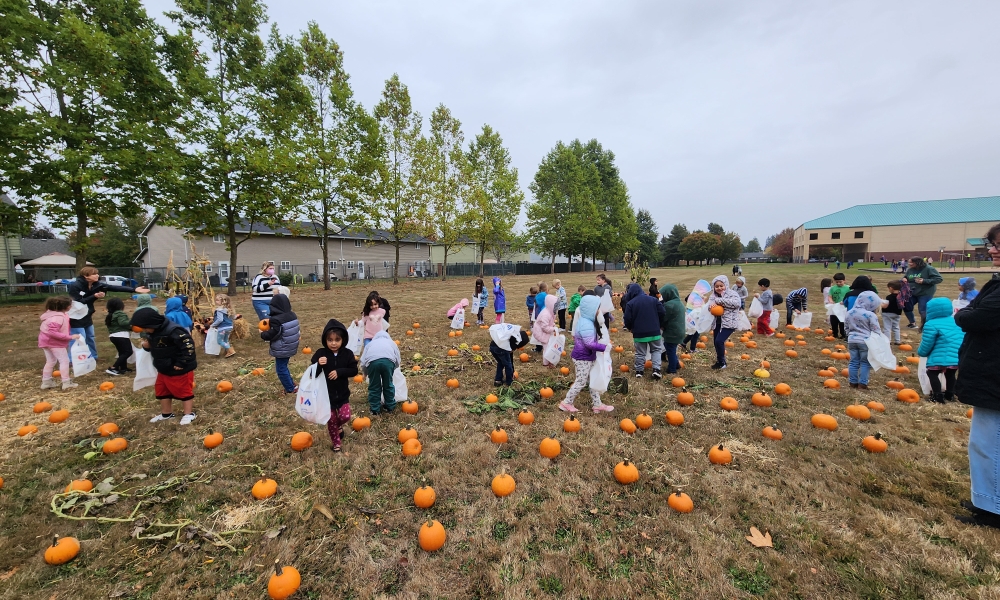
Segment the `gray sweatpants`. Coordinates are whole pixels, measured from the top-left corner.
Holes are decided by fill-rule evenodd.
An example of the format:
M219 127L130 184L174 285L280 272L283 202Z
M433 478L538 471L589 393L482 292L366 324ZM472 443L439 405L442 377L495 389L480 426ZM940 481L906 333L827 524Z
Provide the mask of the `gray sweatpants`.
M634 342L635 360L634 364L635 372L639 374L643 373L645 365L647 354L651 354L650 359L652 362L652 367L654 371L660 371L661 365L662 355L665 350L662 337L658 337L656 340L649 342Z
M890 340L898 344L901 340L900 335L900 326L901 316L902 315L882 312L883 332Z

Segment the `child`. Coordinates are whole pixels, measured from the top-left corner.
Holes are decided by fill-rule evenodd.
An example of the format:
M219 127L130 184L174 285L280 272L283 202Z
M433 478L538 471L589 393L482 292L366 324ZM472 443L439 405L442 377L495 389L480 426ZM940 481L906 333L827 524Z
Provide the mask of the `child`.
M492 281L494 286L494 308L496 315L495 323L499 324L504 322L506 305L505 300L505 294L501 278L499 277L494 277Z
M538 291L535 298L534 319L537 319L545 305L545 299L548 294L548 286L544 281L540 281L537 287Z
M736 292L740 299L741 304L740 309L745 311L745 301L749 295L749 291L745 284L745 277L739 276L731 289Z
M45 311L40 317L41 322L38 340L38 347L42 349L46 359L42 375L41 389L48 389L56 387L56 383L52 381L52 375L54 368L58 363L62 384L62 389L66 390L78 387L71 379L69 366L70 362L67 348L71 341L81 339L82 335L70 333L70 321L68 313L73 300L67 296L49 297L45 304Z
M646 294L638 284L630 283L628 287L636 289L639 293L629 301L624 312L623 325L632 333L635 353L634 359L635 377L639 379L643 377L647 352L652 360L652 378L659 381L662 377L661 372L661 363L664 350L661 328L661 324L665 316L664 307L656 297Z
M901 342L900 323L902 311L902 307L899 301L899 291L901 286L899 281L890 281L887 285L889 289L889 293L886 297L887 302L883 305L882 312L882 324L886 334L894 344L899 345Z
M874 291L864 291L859 294L846 318L846 328L848 335L848 348L850 356L850 361L848 366L850 388L867 390L868 386L870 366L868 359L868 348L866 341L873 333L881 333L877 318L874 312L882 302Z
M447 311L447 317L449 321L452 320L455 315L459 309L465 309L470 304L468 299L463 298L462 300L452 307Z
M484 312L488 299L488 292L485 288L483 278L477 278L476 280L473 304L474 309L477 310L477 324L481 326L484 324Z
M660 295L658 291L658 279L655 277L650 277L649 282L649 288L648 292L650 296L657 297L655 298L660 299Z
M395 390L392 379L395 369L399 367L401 360L399 349L388 333L380 330L365 348L361 358L361 364L369 379L368 396L369 407L372 415L380 415L383 411L383 399L385 413L390 414L396 409Z
M546 294L544 301L544 308L539 314L532 328L532 333L537 343L535 352L542 352L544 346L556 331L554 310L558 299L555 295ZM554 366L547 362L543 357L543 366Z
M940 403L953 400L955 385L955 379L959 362L959 349L964 340L964 332L957 324L954 318L951 302L946 298L932 298L927 305L926 317L920 345L917 352L918 356L927 358L927 372L932 390L932 401ZM944 392L942 393L939 374L944 373L946 384Z
M495 387L512 385L514 369L513 364L513 352L527 345L530 337L516 325L510 325L499 323L490 327L491 344L489 348L491 354L497 362L497 366L494 383ZM519 335L508 335L519 333Z
M350 421L351 415L349 400L350 394L349 382L358 372L358 363L352 351L345 346L349 340L346 327L337 319L330 319L323 330L320 347L313 355L311 362L319 365L326 378L327 391L331 407L331 417L327 425L334 453L340 451L343 438L343 425Z
M538 291L536 286L532 286L529 290L529 293L526 297L526 304L528 312L529 320L529 324L533 325L534 321L534 310L535 306L536 298Z
M764 335L769 337L774 335L774 331L770 328L770 317L773 310L773 292L769 289L770 285L769 279L765 278L761 278L758 282L759 292L753 295L760 301L763 311L760 317L758 317L756 329L758 334Z
M877 297L877 292L872 285L871 279L868 277L863 275L855 278L850 287L850 289L844 297L843 304L850 310L853 306L858 296L865 291L869 291L875 293Z
M832 280L829 278L822 278L820 286L824 305L832 303L830 295L830 291L832 286Z
M165 313L165 317L169 320L181 326L190 333L194 322L184 309L182 297L176 296L168 299L166 303Z
M385 310L381 307L380 298L377 292L373 291L368 296L364 305L360 321L363 325L363 348L367 346L374 337L376 333L383 331L382 320L385 314ZM464 306L468 306L468 300L463 298Z
M659 289L659 293L664 311L663 317L661 321L662 337L667 363L667 374L676 374L679 367L679 362L677 354L677 345L684 341L686 330L686 310L684 304L680 299L677 287L673 284L666 284Z
M565 398L558 406L561 411L573 413L579 411L574 405L575 398L582 390L589 385L590 373L594 365L597 352L604 352L607 346L599 341L599 334L602 324L598 317L598 311L600 307L600 299L593 291L587 291L582 298L577 313L580 320L577 326L577 331L571 356L576 372L575 379ZM614 406L604 404L601 400L600 392L591 388L592 409L595 414L613 411Z
M134 312L130 323L134 330L137 328L148 335L142 342L142 348L152 355L153 364L157 371L155 386L155 397L161 401L161 413L150 419L150 424L173 418L172 401L176 399L182 402L184 413L179 425L189 425L197 417L193 410L194 386L194 372L197 367L195 346L190 334L181 327L169 321L163 316L152 310L141 310Z
M232 314L231 299L225 294L217 294L215 297L215 308L213 316L213 321L210 327L215 327L217 331L217 340L220 347L227 352L223 358L228 358L237 354L230 344L230 337L234 327L231 312Z
M915 306L915 299L912 294L909 284L905 278L900 280L899 302L902 304L903 313L906 317L908 322L907 328L916 328L915 317L913 310Z
M578 288L577 293L572 296L569 303L568 307L568 311L570 316L571 322L573 318L582 298L583 293L588 289L583 285L579 285ZM572 326L569 328L572 329Z
M566 330L566 320L567 298L566 291L559 279L553 279L554 293L557 298L555 309L558 316L559 329Z
M291 376L288 367L288 360L297 354L300 335L300 326L297 316L292 310L288 297L282 294L272 296L269 311L269 326L267 330L261 332L261 338L270 343L269 353L275 360L275 370L286 394L296 393L298 389Z
M786 325L791 325L795 314L807 311L808 307L807 302L808 290L804 287L789 292L785 298L786 306Z
M105 371L109 374L115 376L122 375L130 371L127 367L129 357L133 356L133 347L131 341L131 329L130 320L124 309L124 302L119 298L110 298L106 305L107 314L105 322L109 332L110 340L117 350L118 355L114 365Z
M717 355L717 361L711 368L716 370L725 369L727 365L725 351L725 342L739 325L740 299L737 293L730 288L728 278L722 274L713 278L712 285L713 292L709 297L706 305L708 310L717 305L725 309L721 316L716 317L714 329L714 344Z
M959 310L969 305L973 299L977 297L979 292L976 289L976 281L974 277L964 277L959 279L958 283L959 295L957 300L953 304L955 311Z
M841 304L850 289L846 284L846 277L843 273L839 272L834 274L832 285L829 292L830 302L834 304ZM831 315L830 320L833 331L833 336L837 338L846 339L847 337L843 322L837 316Z

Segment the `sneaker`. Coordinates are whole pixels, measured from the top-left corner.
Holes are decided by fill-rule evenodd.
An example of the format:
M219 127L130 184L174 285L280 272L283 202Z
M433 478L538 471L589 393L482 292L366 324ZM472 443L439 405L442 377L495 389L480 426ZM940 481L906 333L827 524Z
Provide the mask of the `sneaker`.
M768 337L773 337L775 334L776 333L772 331L772 332L765 335Z
M184 414L180 422L180 425L188 425L196 419L196 413L191 413L189 414Z
M643 373L644 372L638 371L635 373L635 377L638 379L642 379L643 377Z
M908 323L907 328L913 329L916 329L918 326L915 324L909 324Z
M494 381L494 387L500 387L504 384L503 383L502 381Z
M573 404L569 404L562 402L558 405L559 411L574 413L578 412L578 410Z
M716 363L711 366L711 369L716 370L720 370L724 369L728 366L725 364Z
M854 383L850 383L849 386L852 389L858 389L859 385L860 384Z
M113 368L108 368L105 372L110 375L115 376L119 376L123 374L123 373Z
M968 516L960 515L954 517L958 522L970 525L994 528L1000 529L1000 515L995 514L987 511L980 511Z
M285 390L285 394L296 394L298 390L298 386L295 386L295 388L291 390Z
M661 380L662 378L660 371L656 370L654 370L652 374L652 378L655 380Z
M614 410L614 406L601 403L600 404L594 405L592 409L594 413L610 412Z
M63 391L79 387L80 386L76 383L71 381L63 381L61 388Z
M857 387L861 390L868 390L869 388L867 384L861 384L859 383Z
M40 389L44 390L45 389L55 388L59 386L52 378L48 378L42 380Z
M166 420L174 418L175 416L172 412L168 415L159 414L150 419L149 423L155 423Z

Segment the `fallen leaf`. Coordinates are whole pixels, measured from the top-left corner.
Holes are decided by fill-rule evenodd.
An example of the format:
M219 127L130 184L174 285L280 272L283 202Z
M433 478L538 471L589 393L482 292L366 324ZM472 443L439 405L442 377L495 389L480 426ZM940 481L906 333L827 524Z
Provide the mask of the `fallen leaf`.
M650 536L648 534L644 532L640 532L641 537L644 539L649 540L650 538Z
M770 533L768 532L762 535L759 529L751 525L750 530L750 535L745 537L751 544L758 548L765 547L773 547L772 540Z
M332 521L334 518L332 513L326 505L318 504L313 507L315 511L319 512L329 520Z
M118 501L120 495L116 494L111 494L103 499L103 504L107 505L112 504Z
M813 567L814 568L810 568L810 572L813 574L814 574L818 573L817 569Z
M647 546L645 548L645 552L647 556L651 554L652 552L652 548Z
M279 536L286 527L286 526L282 525L282 526L270 529L264 535L269 539L273 539Z
M5 573L0 574L0 581L4 581L8 579L14 575L20 568L16 566L11 569Z

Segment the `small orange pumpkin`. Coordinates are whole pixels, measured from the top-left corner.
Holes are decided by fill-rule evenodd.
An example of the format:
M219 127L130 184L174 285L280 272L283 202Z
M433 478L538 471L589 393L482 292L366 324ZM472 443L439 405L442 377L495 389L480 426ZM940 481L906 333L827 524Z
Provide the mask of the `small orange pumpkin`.
M783 439L783 434L780 429L778 429L776 423L766 427L762 431L762 435L766 438L777 441Z
M128 445L126 438L118 438L111 438L104 443L102 447L102 452L105 454L114 454L126 449Z
M491 393L486 395L485 400L486 404L493 404L498 402L499 400L498 396L494 394Z
M769 395L763 392L758 392L752 395L751 402L754 406L763 407L769 407L773 405L773 402Z
M911 351L913 350L912 345L908 344L909 343L904 343L899 346L900 351Z
M785 355L790 358L794 358L798 357L798 353L794 350L786 350Z
M18 429L17 436L23 437L28 435L33 434L38 432L38 427L34 425L30 424L26 424Z
M832 431L837 429L838 425L835 417L825 414L816 414L811 417L811 424L816 428Z
M227 393L233 389L233 385L229 380L224 380L217 383L216 390L221 393Z
M68 537L59 538L58 536L53 536L53 544L44 552L44 559L47 564L55 566L64 564L77 556L80 550L80 543L76 538Z
M690 406L694 404L695 399L693 394L685 389L687 388L682 388L681 392L677 394L677 401L679 405L686 406Z
M478 345L473 345L471 348L472 351L476 351L477 352L481 350L481 347Z
M311 347L307 346L302 349L302 353L308 355L312 353Z
M830 378L832 379L826 379L823 384L824 388L831 389L840 389L840 383L838 380Z
M779 383L774 387L774 391L777 395L784 396L791 395L792 391L791 387L785 383Z
M560 368L560 373L565 376L565 375L569 375L570 371L570 369L569 368L564 366Z
M213 449L219 446L223 442L224 438L223 434L220 432L214 432L211 428L208 433L203 440L203 444L205 448L209 449Z
M914 355L910 355L912 356L906 357L906 362L910 364L919 364L919 358Z
M491 483L491 489L497 497L505 497L513 493L516 488L516 483L513 477L504 471L494 477Z
M548 399L552 398L554 394L554 390L550 387L544 387L539 390L540 396L544 399Z
M113 390L115 386L113 382L107 381L103 382L99 385L100 392L101 391L108 391Z
M523 425L529 425L534 422L535 417L531 411L525 408L522 408L517 417L519 423Z
M258 327L259 331L266 331L270 330L269 319L264 319L260 321L259 320Z
M492 443L500 444L507 443L509 438L507 432L498 425L497 425L495 429L491 431L490 438Z
M447 355L450 357L454 357L459 355L459 351L456 349L452 348L447 351Z
M881 412L885 412L885 406L880 402L875 401L871 401L867 403L867 408L874 411Z
M898 391L896 396L897 400L908 403L914 403L919 402L920 397L918 393L912 389L906 388Z
M646 430L652 427L653 423L653 418L644 411L636 417L635 421L636 425L639 429Z
M539 453L544 457L550 459L554 459L561 453L561 446L558 440L546 436L541 442L539 446Z
M668 506L672 509L680 513L689 513L693 511L693 502L687 494L679 491L676 491L668 497Z
M670 410L665 413L665 420L669 425L674 426L682 426L685 420L683 413L677 410Z
M357 417L351 421L351 426L354 431L359 432L370 427L371 425L371 421L370 417Z
M72 491L79 491L85 493L90 492L93 488L93 484L90 480L84 479L79 480L73 480L65 487L64 493L68 493Z
M365 380L363 375L359 373L353 377L353 381L356 383L361 383Z
M882 437L881 433L877 432L874 436L868 436L862 439L862 443L863 447L870 452L875 453L884 453L887 449L888 445Z
M680 377L674 377L671 381L671 385L675 388L683 388L686 384L684 379Z
M581 423L575 416L571 414L568 418L564 420L563 425L563 431L570 433L575 433L580 431L581 427Z
M771 364L767 360L763 360L761 363L761 367L765 369L769 369L771 368Z
M109 423L105 423L98 427L98 433L103 437L109 437L113 434L118 432L119 430L118 426L114 423L110 422Z
M295 451L300 452L312 446L314 440L312 435L308 432L302 432L298 432L291 437L290 447Z
M519 358L520 362L525 363L529 362L530 360L530 356L526 353L520 353Z
M412 415L417 414L419 408L418 403L414 400L408 400L401 405L401 410L406 414Z
M732 453L720 443L718 446L713 446L710 450L708 456L711 463L721 465L729 465L732 461Z
M51 423L61 423L65 421L69 418L70 414L68 410L64 409L62 409L51 412L47 420Z
M720 406L723 410L730 411L735 411L739 409L739 403L735 398L731 397L724 397L720 402Z
M277 484L275 480L267 478L261 478L252 486L251 493L254 498L259 500L263 500L274 496L277 490Z
M625 460L617 464L614 469L614 477L621 485L628 485L635 482L639 479L639 473L637 467L626 459Z
M411 426L412 425L408 425L399 431L397 438L400 443L404 443L410 439L418 439L418 431Z
M448 388L454 389L458 388L460 384L458 379L454 378L451 378L447 380L446 385Z
M412 438L403 443L402 448L402 454L407 457L419 456L422 451L422 444L417 438Z
M709 309L710 315L718 317L724 315L725 309L721 305L715 304Z
M422 525L418 533L418 543L423 550L429 552L433 552L442 548L446 540L446 532L443 526L436 520L429 520Z
M845 414L850 417L861 421L865 421L871 419L871 413L869 408L863 405L848 405L845 410Z
M45 401L36 403L33 407L33 412L37 414L45 412L52 410L52 405Z
M634 434L637 428L635 424L631 419L625 418L620 421L620 429L624 432L630 434Z
M415 490L413 500L416 507L424 509L430 508L436 502L436 491L430 486L425 485Z
M890 381L886 383L886 387L890 389L897 390L901 390L906 386L901 382L897 378Z

